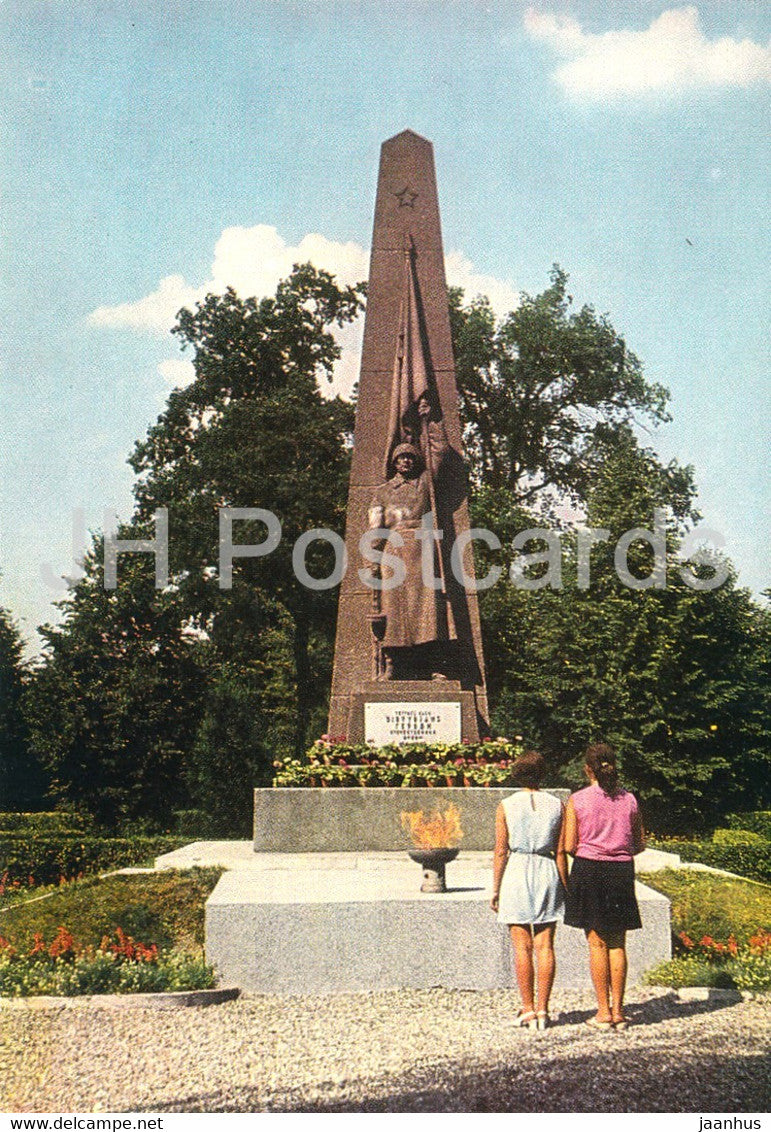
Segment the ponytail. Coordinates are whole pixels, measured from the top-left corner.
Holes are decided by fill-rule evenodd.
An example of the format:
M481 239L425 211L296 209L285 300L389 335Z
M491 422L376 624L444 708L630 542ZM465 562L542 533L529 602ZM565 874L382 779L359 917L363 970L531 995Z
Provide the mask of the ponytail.
M604 743L590 745L586 750L585 760L586 764L592 772L598 783L605 793L612 794L618 789L618 775L615 752L611 746Z

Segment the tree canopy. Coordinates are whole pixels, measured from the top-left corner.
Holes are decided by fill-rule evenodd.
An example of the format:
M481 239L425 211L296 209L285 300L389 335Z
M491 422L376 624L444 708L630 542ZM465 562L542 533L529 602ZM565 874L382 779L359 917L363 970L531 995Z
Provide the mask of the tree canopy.
M589 305L571 313L572 297L567 293L568 275L555 265L549 287L539 296L523 295L519 307L497 322L488 299L481 297L464 306L462 291L451 291L451 318L466 448L474 483L496 490L506 488L518 504L529 507L556 498L582 502L599 467L620 438L626 437L632 424L655 426L667 420L668 390L644 377L642 365L604 315L599 317Z

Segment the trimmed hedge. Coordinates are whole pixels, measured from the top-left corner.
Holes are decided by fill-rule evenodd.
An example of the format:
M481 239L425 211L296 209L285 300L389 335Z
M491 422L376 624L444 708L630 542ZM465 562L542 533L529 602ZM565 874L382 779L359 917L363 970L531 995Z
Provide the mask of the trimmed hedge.
M94 821L91 815L75 812L58 811L54 812L0 812L0 836L6 833L20 833L28 835L43 834L82 833L94 827Z
M755 843L748 843L743 839L737 843L726 844L714 841L692 841L674 839L659 843L660 847L680 855L683 860L705 864L735 874L771 884L771 842L763 841Z
M771 811L758 811L754 812L728 815L726 819L728 826L735 830L745 830L758 834L765 839L771 841Z
M714 831L712 839L713 844L730 848L740 848L762 846L766 844L765 839L759 834L745 829L727 829L719 828Z
M25 835L0 833L0 874L7 885L16 881L35 885L56 884L63 878L68 881L83 874L104 872L129 866L151 865L155 857L178 848L185 843L185 838L164 836L131 838L101 837L90 834Z

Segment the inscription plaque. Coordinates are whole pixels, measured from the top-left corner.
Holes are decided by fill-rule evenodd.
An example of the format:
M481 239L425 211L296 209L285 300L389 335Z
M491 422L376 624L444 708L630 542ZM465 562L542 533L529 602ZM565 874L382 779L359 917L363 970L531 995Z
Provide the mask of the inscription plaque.
M458 743L461 739L461 704L456 702L370 702L364 704L365 742L380 746L388 744L400 744L420 742Z

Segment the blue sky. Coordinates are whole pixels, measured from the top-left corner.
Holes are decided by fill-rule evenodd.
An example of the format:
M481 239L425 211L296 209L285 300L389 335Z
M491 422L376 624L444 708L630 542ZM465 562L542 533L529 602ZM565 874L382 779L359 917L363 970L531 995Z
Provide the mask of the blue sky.
M89 528L101 527L105 507L130 514L132 477L125 458L188 370L168 329L179 306L228 283L250 293L267 293L294 260L311 258L348 280L365 277L380 143L408 126L434 141L449 277L472 292L487 291L501 311L515 305L519 291L542 291L555 260L570 273L573 297L607 313L654 379L671 388L673 421L652 439L660 454L694 464L706 525L721 532L743 583L760 592L768 581L768 195L771 8L751 0L710 3L482 3L475 0L338 0L88 0L6 0L0 7L2 145L0 267L3 372L0 398L0 603L11 610L34 651L36 625L53 618L51 577L71 572L72 509L82 508ZM356 334L348 334L337 383L344 391L356 375Z

